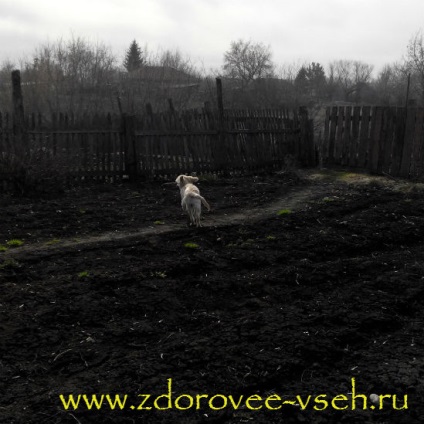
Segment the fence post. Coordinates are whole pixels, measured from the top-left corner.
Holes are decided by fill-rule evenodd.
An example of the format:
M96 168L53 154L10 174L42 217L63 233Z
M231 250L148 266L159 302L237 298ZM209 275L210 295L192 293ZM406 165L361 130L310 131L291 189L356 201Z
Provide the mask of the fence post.
M226 173L226 165L225 161L226 157L225 140L224 115L223 99L222 90L222 82L220 78L216 78L217 97L218 115L218 139L215 150L214 155L216 163L219 169Z
M409 107L408 106L409 101L410 85L411 74L409 73L408 72L407 81L406 97L405 102L405 108Z
M172 98L168 98L168 104L170 113L174 113L175 111L175 110Z
M220 78L216 78L217 97L218 109L220 119L223 119L224 110L223 105L222 83L222 81Z
M13 116L13 127L14 143L15 153L23 159L23 158L28 151L27 135L26 133L24 112L22 91L21 86L21 76L19 70L15 70L11 72L12 88Z
M135 140L135 116L124 113L122 116L123 120L123 129L125 152L125 169L129 176L130 181L135 181L137 177L138 166L137 162L137 154Z

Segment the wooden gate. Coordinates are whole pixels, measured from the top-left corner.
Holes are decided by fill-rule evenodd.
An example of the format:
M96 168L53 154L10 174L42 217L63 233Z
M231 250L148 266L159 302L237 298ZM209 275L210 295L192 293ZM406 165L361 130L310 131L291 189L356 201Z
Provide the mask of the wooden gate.
M423 146L424 142L424 108L377 107L363 106L351 107L327 107L325 123L324 139L320 148L324 164L330 165L338 165L361 168L372 172L410 178L419 178L423 176L424 154Z

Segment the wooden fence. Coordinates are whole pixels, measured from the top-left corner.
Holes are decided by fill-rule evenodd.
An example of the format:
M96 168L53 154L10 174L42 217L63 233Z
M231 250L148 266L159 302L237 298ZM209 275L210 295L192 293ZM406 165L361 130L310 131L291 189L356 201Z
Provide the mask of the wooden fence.
M293 155L301 165L311 166L315 165L312 124L305 110L298 111L278 110L225 110L220 113L207 110L178 112L171 110L165 113L153 113L149 107L143 116L113 115L78 116L63 114L54 114L48 117L38 114L25 115L24 119L16 120L14 114L4 113L0 115L0 176L11 176L19 168L34 169L40 166L77 178L114 179L127 177L133 178L142 177L149 178L167 176L194 171L198 173L237 172L281 168L287 155Z
M337 165L361 168L377 173L383 173L397 177L416 178L422 178L424 171L424 108L408 108L359 106L357 107L335 107L327 108L325 122L324 139L320 147L322 160L325 165Z

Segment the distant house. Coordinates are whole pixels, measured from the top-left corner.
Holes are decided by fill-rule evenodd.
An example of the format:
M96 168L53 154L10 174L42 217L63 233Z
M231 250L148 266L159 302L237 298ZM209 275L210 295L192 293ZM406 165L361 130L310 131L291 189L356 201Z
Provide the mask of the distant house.
M168 66L142 66L142 67L127 74L128 79L139 83L141 82L153 84L165 85L170 88L181 88L198 87L200 84L200 77L188 73Z

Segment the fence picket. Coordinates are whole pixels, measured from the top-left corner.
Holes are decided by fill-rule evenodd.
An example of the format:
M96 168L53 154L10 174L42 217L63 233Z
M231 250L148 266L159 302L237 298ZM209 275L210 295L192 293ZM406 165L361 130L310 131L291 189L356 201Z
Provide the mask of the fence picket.
M410 169L411 163L411 157L413 141L414 130L415 122L416 108L408 108L407 113L404 136L401 163L399 175L403 177L408 177Z
M368 106L364 106L362 109L361 120L360 135L358 149L358 166L364 168L366 167L366 163L368 154L369 136L369 132L370 116L371 108Z
M379 171L383 173L390 174L390 171L392 159L391 153L394 134L394 123L396 115L396 111L395 108L389 108L384 108L383 115L383 120L381 138L381 165Z
M356 166L357 162L359 135L360 117L361 109L358 105L353 108L353 114L352 118L351 127L350 148L348 164L350 166Z
M380 149L383 114L383 109L380 107L375 107L373 110L370 140L369 153L369 168L372 172L376 172L381 171L381 163L380 154L381 150Z
M424 153L423 149L424 133L423 129L424 115L424 108L418 108L416 115L416 122L414 136L412 151L411 176L415 178L420 178L423 174L423 153Z
M335 148L336 138L337 120L338 122L337 116L338 108L333 106L330 118L329 140L328 145L328 163L332 165L335 161Z

